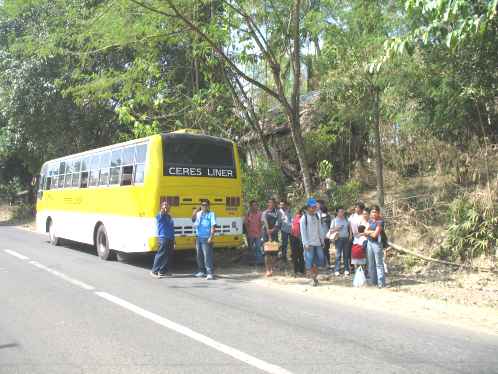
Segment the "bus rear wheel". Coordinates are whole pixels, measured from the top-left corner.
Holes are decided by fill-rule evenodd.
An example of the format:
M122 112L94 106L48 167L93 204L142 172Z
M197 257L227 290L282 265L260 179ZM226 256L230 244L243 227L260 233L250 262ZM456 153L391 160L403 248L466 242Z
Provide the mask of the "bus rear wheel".
M53 221L51 219L49 222L49 229L48 227L49 237L50 243L55 246L59 245L60 239L56 236L55 231L55 226Z
M106 230L104 226L105 225L100 225L97 230L96 235L95 244L98 256L103 260L109 260L113 259L113 251L109 248L108 237Z

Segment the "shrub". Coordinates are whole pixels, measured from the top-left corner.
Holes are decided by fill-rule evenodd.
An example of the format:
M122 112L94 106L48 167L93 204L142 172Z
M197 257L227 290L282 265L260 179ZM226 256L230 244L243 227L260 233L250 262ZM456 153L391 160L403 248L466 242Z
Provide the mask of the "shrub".
M361 185L359 181L355 180L351 180L342 185L337 185L333 186L330 192L330 197L328 206L332 209L336 208L340 206L347 208L354 204L359 199L359 195L361 190Z
M5 184L0 185L0 200L6 201L9 203L13 203L15 200L18 192L20 192L22 188L22 186L18 177L14 177L9 181Z
M471 263L474 258L484 255L490 256L498 242L498 214L495 206L487 204L482 197L471 195L466 195L455 200L450 206L449 212L450 224L447 231L447 237L441 249L436 254L437 257L453 260L460 259L461 262Z
M243 193L245 201L247 202L254 199L260 203L266 202L269 198L277 196L284 197L286 192L286 183L284 175L279 168L265 160L259 160L254 167L243 166Z
M34 206L31 204L23 202L16 206L15 207L12 214L12 219L16 221L25 221L34 218Z

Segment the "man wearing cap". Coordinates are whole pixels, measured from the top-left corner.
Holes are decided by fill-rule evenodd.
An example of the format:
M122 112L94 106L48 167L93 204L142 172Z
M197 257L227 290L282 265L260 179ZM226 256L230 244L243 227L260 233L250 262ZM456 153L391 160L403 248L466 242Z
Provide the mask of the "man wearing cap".
M305 265L307 273L313 280L313 286L318 286L318 267L322 267L324 264L324 258L323 247L326 233L322 226L320 218L317 213L318 204L315 198L308 198L306 205L306 211L300 219L300 227L302 243L303 243Z

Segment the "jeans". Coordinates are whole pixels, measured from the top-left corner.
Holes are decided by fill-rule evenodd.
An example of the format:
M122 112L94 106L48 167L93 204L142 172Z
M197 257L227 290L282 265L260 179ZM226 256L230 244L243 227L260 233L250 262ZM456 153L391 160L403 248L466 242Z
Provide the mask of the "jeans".
M368 270L371 284L382 286L385 286L384 261L384 256L382 244L377 242L371 241L369 240L367 244Z
M254 255L256 263L259 264L263 263L263 256L261 238L249 238L248 236L248 245L251 253Z
M159 238L160 243L158 251L156 253L152 269L152 272L156 273L160 273L165 274L168 270L168 264L173 250L174 244L174 239Z
M208 243L208 238L197 237L196 247L197 255L197 262L199 271L205 274L213 274L213 248L212 243Z
M343 258L344 266L344 271L350 271L350 258L348 249L349 243L349 239L347 238L340 238L335 241L336 254L335 263L335 272L339 272L340 270L341 257Z
M308 249L304 249L304 258L305 266L307 270L310 270L313 266L314 265L318 267L322 267L324 264L324 255L322 246L309 246Z
M282 231L281 234L281 241L282 239L281 246L281 250L282 258L287 259L287 251L289 240L290 234Z
M304 274L304 267L303 246L300 238L297 238L293 236L290 236L290 245L292 258L294 269L294 273L300 273Z

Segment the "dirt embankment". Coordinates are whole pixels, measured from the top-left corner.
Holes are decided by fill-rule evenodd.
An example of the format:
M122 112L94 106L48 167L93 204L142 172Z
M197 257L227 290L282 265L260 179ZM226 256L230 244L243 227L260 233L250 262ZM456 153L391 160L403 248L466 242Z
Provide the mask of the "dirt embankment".
M243 279L263 287L275 288L285 292L290 292L307 297L314 297L345 305L345 307L358 307L391 313L409 318L441 323L487 334L498 335L498 275L494 273L462 272L442 267L413 267L409 272L401 271L396 257L387 257L388 272L387 276L388 287L379 290L375 287L353 288L352 277L337 277L324 270L320 276L320 286L312 287L310 280L302 277L293 277L291 273L292 264L289 262L286 267L280 262L278 270L272 278L265 278L262 267L242 265L244 256L226 255L223 260L218 253L217 262L221 265L219 271L227 276Z

